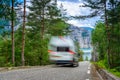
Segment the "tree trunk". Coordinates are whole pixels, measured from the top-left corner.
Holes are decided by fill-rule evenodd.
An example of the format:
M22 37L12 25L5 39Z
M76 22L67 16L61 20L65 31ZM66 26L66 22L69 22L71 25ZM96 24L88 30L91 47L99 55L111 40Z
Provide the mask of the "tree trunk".
M21 54L22 58L22 66L26 65L25 64L24 54L25 42L25 26L26 14L26 0L24 0L24 8L23 21L23 25L22 38L22 56Z
M105 19L106 31L108 43L107 51L107 55L108 65L110 68L110 45L109 47L110 39L109 33L108 29L109 31L108 27L109 29L108 24L107 15L106 4L107 0L104 0L104 6L105 10L104 8L105 15Z
M42 40L44 36L44 7L43 9L42 20Z
M11 33L12 45L12 64L15 65L15 57L14 44L14 0L12 0L12 10L11 23L11 29L12 29Z

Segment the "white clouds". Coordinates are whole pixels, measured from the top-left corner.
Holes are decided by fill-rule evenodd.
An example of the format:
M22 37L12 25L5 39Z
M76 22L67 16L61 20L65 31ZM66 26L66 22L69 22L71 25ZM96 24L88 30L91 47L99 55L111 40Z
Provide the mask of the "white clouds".
M88 15L90 12L90 8L80 7L80 6L84 5L81 1L81 0L78 1L80 2L72 2L68 1L70 2L66 1L58 1L58 6L62 5L61 4L61 2L65 10L66 9L67 9L66 13L67 11L67 15L72 16L84 15ZM90 20L91 19L83 20L71 20L67 22L69 23L79 27L82 26L82 27L85 26L89 27L90 25L90 27L94 25L97 19L98 21L98 18L97 18L92 19Z
M66 12L68 16L73 16L84 15L88 15L90 12L90 8L81 7L79 7L84 5L82 1L83 0L60 0L56 1L59 3L57 3L59 7L61 5L61 2L65 10L66 8L67 10ZM87 27L91 26L89 27L94 26L95 22L99 19L101 18L98 17L96 18L95 18L84 20L69 20L68 23L71 24L72 24L79 27L87 26ZM31 2L30 4L28 1L27 6L31 6ZM28 7L26 10L29 12L29 11ZM22 10L23 12L23 9Z
M67 14L73 16L80 15L80 10L77 8L79 8L79 4L77 3L69 2L65 1L65 2L58 1L58 5L60 5L62 3L64 8L67 9Z

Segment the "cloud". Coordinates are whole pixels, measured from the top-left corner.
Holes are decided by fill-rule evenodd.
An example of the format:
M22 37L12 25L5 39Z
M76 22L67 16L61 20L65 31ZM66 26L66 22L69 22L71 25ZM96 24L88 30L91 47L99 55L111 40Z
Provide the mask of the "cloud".
M63 1L65 2L59 1L58 2L58 7L62 4L65 10L66 9L68 10L66 11L68 15L75 16L79 15L83 15L84 12L84 15L88 15L85 13L89 13L89 10L86 8L79 8L81 7L79 6L84 4L80 2L78 3L71 2Z
M80 7L80 6L84 5L82 1L80 0L72 0L74 1L70 0L69 1L67 0L62 1L64 0L58 0L58 4L57 2L58 6L58 7L62 4L65 10L66 9L67 9L66 12L68 16L75 16L84 15L88 15L89 14L91 9L90 8ZM90 27L94 26L96 22L99 18L100 17L96 17L94 18L83 20L76 20L74 19L67 22L69 23L79 27L82 26L82 27L85 26L89 27L90 25Z
M85 0L81 1L83 0L58 0L57 3L59 8L62 3L64 9L67 9L66 12L68 16L73 16L84 15L88 15L90 12L90 8L80 7L80 6L84 5L83 2ZM69 24L72 24L76 26L81 27L85 26L90 27L88 26L93 27L95 25L96 21L100 19L100 17L96 17L94 18L83 20L78 20L76 19L75 21L75 19L67 21ZM31 3L29 2L27 2L27 6L31 6ZM29 11L28 7L26 10L29 12ZM22 10L23 12L23 9Z

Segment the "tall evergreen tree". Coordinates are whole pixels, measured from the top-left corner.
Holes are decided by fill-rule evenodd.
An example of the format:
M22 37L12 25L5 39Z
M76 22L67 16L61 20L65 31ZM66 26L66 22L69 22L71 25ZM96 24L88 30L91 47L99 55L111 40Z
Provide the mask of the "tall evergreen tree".
M119 53L120 46L118 46L119 42L120 34L119 27L120 29L119 25L120 27L119 21L120 17L119 13L120 15L120 4L119 6L120 2L119 0L110 0L109 3L109 7L107 11L108 13L108 23L109 27L110 39L109 45L111 50L110 55L111 68L113 68L119 65L120 65L120 61L119 63L118 58L120 58Z
M120 5L119 7L120 1L118 0L84 0L86 1L85 6L89 7L94 10L93 11L90 15L86 16L88 17L99 16L104 17L105 27L106 27L105 31L106 29L107 45L106 43L107 47L107 52L108 64L110 68L117 67L115 66L120 64L119 62L115 63L113 63L117 61L115 60L118 59L119 53L119 46L116 44L120 43L118 42L119 38L119 36L118 36L120 31L119 30L119 22L120 14L119 16ZM100 15L101 11L104 16ZM114 48L113 46L114 44Z
M26 65L25 64L24 54L25 42L25 27L26 23L25 25L26 21L26 0L24 0L24 8L23 21L23 25L22 38L22 54L21 52L22 60L22 66Z
M64 29L65 30L67 26L64 20L62 20L62 18L60 14L61 14L59 9L58 9L56 4L56 0L33 0L31 1L32 5L29 7L30 11L28 18L28 23L27 23L30 27L29 29L30 33L28 33L28 35L32 33L31 37L32 36L35 38L30 40L34 40L32 41L37 42L33 44L37 46L34 47L37 47L38 45L39 49L37 48L36 50L38 54L39 52L39 56L40 64L44 64L43 63L45 60L45 58L44 58L47 53L47 44L48 40L47 39L47 35L63 35L64 31L65 33Z
M13 65L15 65L15 54L14 43L15 45L14 38L14 33L15 19L15 15L16 17L15 13L14 6L16 6L17 3L14 3L18 1L15 0L1 0L0 3L0 9L1 7L0 12L1 12L0 17L1 22L2 20L6 23L3 25L2 25L5 30L4 31L8 33L8 31L6 27L6 26L10 26L12 28L10 30L11 34L11 40L12 46L9 48L13 48L10 50L12 50L11 54L12 56L12 60L11 60ZM8 34L9 36L10 34L10 33ZM8 22L7 23L7 21L8 21ZM9 23L10 22L12 23Z
M11 12L11 31L12 29L11 34L12 46L12 62L14 66L15 64L15 51L14 47L15 49L14 44L15 46L14 41L14 18L15 20L14 15L14 0L12 0L12 5L11 9L12 7Z
M89 15L81 16L76 17L79 18L89 18L97 16L101 16L101 18L105 19L103 20L106 26L105 25L106 29L106 33L108 33L106 35L108 36L106 36L108 40L107 41L109 45L110 40L110 38L109 40L110 34L108 30L108 17L107 12L108 0L85 0L84 7L88 7L92 9L92 11ZM110 50L108 45L107 51L107 54L108 64L110 67Z
M37 28L40 28L38 29L40 33L40 35L41 39L44 35L45 25L46 24L44 20L45 20L45 17L47 17L46 14L46 10L50 2L50 0L38 0L34 1L35 0L31 1L32 5L33 6L29 6L30 11L31 11L28 17L28 23L31 27L34 26ZM34 20L34 21L33 22L33 20Z

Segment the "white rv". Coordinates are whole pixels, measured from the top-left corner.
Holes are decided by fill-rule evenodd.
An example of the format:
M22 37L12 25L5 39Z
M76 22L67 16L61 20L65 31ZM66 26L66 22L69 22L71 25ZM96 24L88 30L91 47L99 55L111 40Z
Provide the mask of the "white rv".
M48 49L50 61L54 62L56 65L63 64L70 64L72 66L78 66L79 65L78 60L78 55L76 51L75 52L75 47L74 43L72 39L60 36L55 36L57 37L52 37L49 44L48 48L49 50Z

